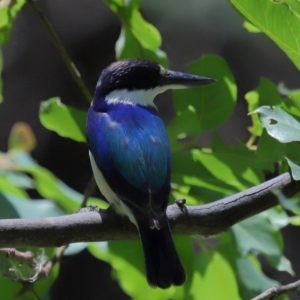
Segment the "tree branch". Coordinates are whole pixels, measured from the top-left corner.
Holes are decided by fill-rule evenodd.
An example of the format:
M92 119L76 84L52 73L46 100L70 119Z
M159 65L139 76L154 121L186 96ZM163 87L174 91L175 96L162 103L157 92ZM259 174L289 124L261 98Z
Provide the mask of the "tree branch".
M0 247L10 247L27 246L48 247L59 246L71 243L83 241L100 241L130 239L138 238L138 233L135 227L131 224L127 218L106 212L104 209L97 212L80 212L75 214L59 217L54 217L42 219L14 219L0 220ZM300 182L294 181L289 173L285 173L273 179L244 191L228 197L208 204L196 206L179 206L175 204L168 207L167 212L173 234L182 235L194 235L198 234L206 236L218 234L225 231L235 224L243 220L277 205L278 203L276 196L271 192L276 189L281 189L287 198L300 191Z
M300 289L300 280L294 282L283 286L278 287L272 286L274 287L271 287L259 295L254 298L250 299L253 300L274 300L279 296L283 294L286 294L291 292L296 291Z

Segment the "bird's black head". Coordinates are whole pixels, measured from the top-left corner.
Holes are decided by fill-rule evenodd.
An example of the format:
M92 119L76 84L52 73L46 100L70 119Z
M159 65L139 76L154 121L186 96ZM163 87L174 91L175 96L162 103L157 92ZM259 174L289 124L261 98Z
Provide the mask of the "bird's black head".
M111 92L117 90L123 90L125 89L129 91L138 90L149 90L157 87L182 88L202 85L214 82L215 80L208 78L167 70L157 63L150 61L138 59L127 59L119 61L113 63L103 70L98 81L96 91L97 94L103 96L107 95Z

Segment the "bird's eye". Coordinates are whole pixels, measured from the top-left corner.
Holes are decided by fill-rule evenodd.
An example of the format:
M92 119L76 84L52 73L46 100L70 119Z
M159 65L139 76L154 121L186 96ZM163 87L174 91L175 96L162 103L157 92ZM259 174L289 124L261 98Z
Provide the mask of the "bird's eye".
M165 74L167 73L166 69L164 69L161 65L159 66L160 68L159 72L161 76L167 75Z

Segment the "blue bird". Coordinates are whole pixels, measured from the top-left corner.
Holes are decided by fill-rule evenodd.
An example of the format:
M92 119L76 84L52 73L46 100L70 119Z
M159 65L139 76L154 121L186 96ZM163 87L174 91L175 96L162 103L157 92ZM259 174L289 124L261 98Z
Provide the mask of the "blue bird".
M171 156L168 137L162 120L153 101L155 96L169 89L178 89L204 85L214 82L213 79L171 71L154 62L136 59L128 59L113 63L103 70L97 83L93 101L88 112L86 129L91 163L95 179L101 192L110 204L114 205L135 224L139 232L144 253L147 279L150 286L164 289L173 285L178 286L183 284L186 279L185 272L175 248L166 214L170 189Z

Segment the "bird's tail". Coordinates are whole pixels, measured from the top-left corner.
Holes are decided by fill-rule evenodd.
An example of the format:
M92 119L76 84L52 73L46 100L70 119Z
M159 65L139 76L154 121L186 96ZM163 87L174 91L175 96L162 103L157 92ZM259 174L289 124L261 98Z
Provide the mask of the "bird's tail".
M180 286L186 281L186 275L178 255L174 244L166 215L159 219L159 229L155 226L152 230L148 223L137 221L143 249L144 253L147 279L150 286L165 289L173 285Z

